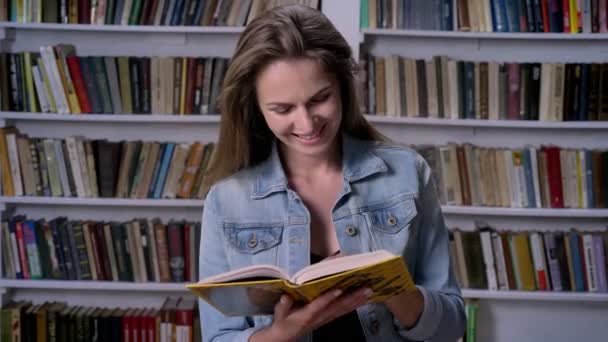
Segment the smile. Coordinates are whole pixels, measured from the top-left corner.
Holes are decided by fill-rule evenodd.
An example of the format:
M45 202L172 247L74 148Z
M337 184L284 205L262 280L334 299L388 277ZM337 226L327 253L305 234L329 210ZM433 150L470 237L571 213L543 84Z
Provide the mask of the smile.
M323 125L320 129L315 132L311 134L306 135L296 134L292 134L295 136L300 140L304 142L311 143L317 142L320 138L322 134L325 127L325 125Z

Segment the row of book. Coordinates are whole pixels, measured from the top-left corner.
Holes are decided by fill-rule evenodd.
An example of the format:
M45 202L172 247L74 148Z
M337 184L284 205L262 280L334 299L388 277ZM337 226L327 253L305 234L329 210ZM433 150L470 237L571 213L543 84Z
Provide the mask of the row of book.
M65 302L54 302L34 303L30 301L13 301L4 306L0 312L1 331L0 336L0 341L72 341L129 342L133 341L160 342L190 342L202 340L200 322L196 300L192 297L167 297L161 307L116 308L70 305Z
M250 22L267 9L281 5L298 3L318 8L319 0L210 0L206 1L186 0L42 0L1 0L0 5L0 20L27 23L95 24L99 25L110 24L118 25L209 26L242 26Z
M526 147L519 149L493 148L477 146L470 144L448 144L441 146L420 145L413 147L426 159L432 170L438 185L439 198L442 204L523 208L608 208L608 150L571 149L554 146Z
M171 221L165 224L159 219L135 219L125 222L106 222L87 220L69 220L65 217L58 217L48 221L44 219L32 220L18 214L2 222L2 240L3 276L9 279L42 279L153 282L194 282L198 280L198 252L200 236L200 222Z
M435 56L430 60L416 59L392 55L388 56L368 56L361 61L365 76L361 75L361 90L360 105L365 112L394 117L421 117L463 119L565 121L608 120L608 63L509 63L468 61L452 59L446 56Z
M203 58L193 57L147 57L77 56L73 45L60 44L56 46L42 46L40 52L0 53L0 110L68 114L170 114L217 114L216 101L227 66L228 59L216 57Z
M0 128L0 173L2 177L0 192L6 196L100 197L172 199L177 198L203 198L207 189L204 181L208 165L214 150L214 143L189 143L140 141L122 141L92 140L74 136L63 139L41 138L33 138L21 133L14 127Z
M608 293L607 279L608 255L608 230L591 232L578 230L545 232L533 231L496 231L483 222L478 222L476 231L465 231L457 229L450 230L450 252L458 282L464 288L499 290L595 292Z
M361 0L361 8L360 27L365 28L460 31L489 32L515 32L590 33L607 32L607 0L588 1L566 0L521 0L516 1L506 0L441 0L427 1L405 0Z

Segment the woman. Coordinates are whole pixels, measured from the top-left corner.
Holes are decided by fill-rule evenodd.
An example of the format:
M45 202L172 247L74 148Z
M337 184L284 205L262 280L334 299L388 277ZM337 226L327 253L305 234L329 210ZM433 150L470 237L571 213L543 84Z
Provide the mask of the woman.
M310 337L315 341L333 339L353 341L392 341L417 340L454 341L462 335L465 327L464 304L451 269L448 248L448 233L444 224L429 166L415 152L390 143L367 122L358 110L354 81L355 64L348 44L321 12L302 6L287 6L270 10L249 24L239 41L225 78L219 102L222 115L219 140L208 179L212 186L207 196L203 216L200 255L200 275L205 277L253 264L276 264L293 274L317 259L384 249L404 257L417 285L417 291L394 296L382 304L366 304L369 290L364 288L351 292L330 291L307 305L298 306L285 294L276 306L274 316L226 317L204 302L199 302L204 341L293 341Z

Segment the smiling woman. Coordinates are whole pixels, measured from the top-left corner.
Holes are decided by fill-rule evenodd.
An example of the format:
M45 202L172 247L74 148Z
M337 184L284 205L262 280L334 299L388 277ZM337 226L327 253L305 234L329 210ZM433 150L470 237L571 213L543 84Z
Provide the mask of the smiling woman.
M423 159L413 151L391 143L368 123L359 111L354 86L356 68L348 44L322 12L303 6L286 6L272 9L251 22L240 37L235 54L228 68L219 100L221 115L220 136L207 180L210 186L203 215L200 254L200 274L203 278L254 264L273 264L286 270L292 275L310 264L328 258L383 249L403 257L417 285L417 291L398 294L379 304L368 304L369 289L360 288L343 293L338 287L309 303L294 303L288 295L283 295L272 316L226 317L205 302L199 302L203 340L272 341L292 341L307 337L313 340L384 341L420 340L455 341L464 331L464 305L451 266L448 249L448 238L430 168Z

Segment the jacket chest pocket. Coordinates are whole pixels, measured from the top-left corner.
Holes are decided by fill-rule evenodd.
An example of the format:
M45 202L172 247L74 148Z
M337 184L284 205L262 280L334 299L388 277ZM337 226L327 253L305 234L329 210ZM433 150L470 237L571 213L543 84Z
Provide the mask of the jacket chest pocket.
M282 240L283 224L274 224L225 224L224 228L229 247L229 261L232 268L237 268L257 264L277 264L277 250Z
M396 202L392 201L384 205L378 205L365 212L366 219L372 239L373 239L377 249L385 249L395 253L401 254L406 246L409 239L411 226L413 221L417 214L415 202L414 198L408 198Z

